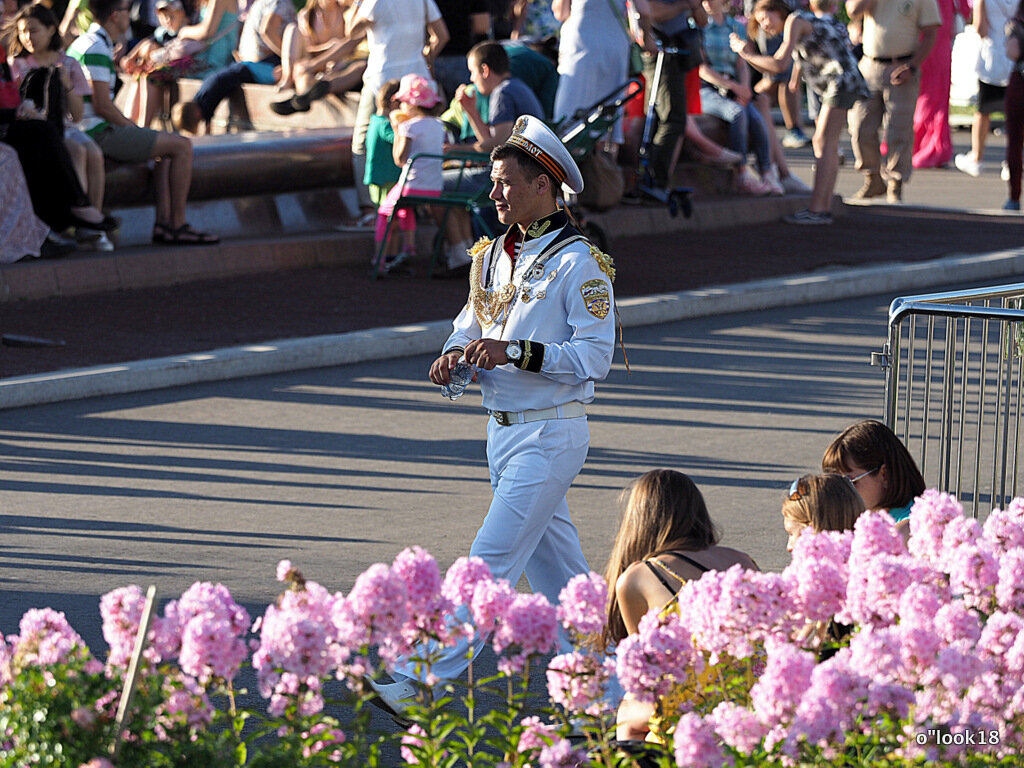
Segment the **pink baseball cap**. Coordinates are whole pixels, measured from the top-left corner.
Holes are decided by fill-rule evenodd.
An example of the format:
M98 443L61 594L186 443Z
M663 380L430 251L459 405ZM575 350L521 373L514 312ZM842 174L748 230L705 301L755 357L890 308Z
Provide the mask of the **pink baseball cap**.
M436 105L440 99L430 82L424 77L412 74L401 77L399 89L395 96L397 100L416 106L424 108L430 108Z

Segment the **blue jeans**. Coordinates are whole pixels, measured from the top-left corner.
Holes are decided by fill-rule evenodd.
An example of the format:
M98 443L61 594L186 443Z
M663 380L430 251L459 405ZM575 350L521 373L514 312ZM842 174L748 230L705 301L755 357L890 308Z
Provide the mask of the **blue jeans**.
M704 86L701 90L702 112L716 116L729 124L729 148L746 157L751 146L755 155L759 172L764 172L771 167L769 134L762 118L753 102L748 103L745 107L738 102L722 95L716 88Z
M207 121L211 120L220 102L227 98L244 84L251 83L269 84L273 82L273 69L277 62L268 60L260 62L238 62L216 71L206 77L194 99L195 103L199 106L203 119Z

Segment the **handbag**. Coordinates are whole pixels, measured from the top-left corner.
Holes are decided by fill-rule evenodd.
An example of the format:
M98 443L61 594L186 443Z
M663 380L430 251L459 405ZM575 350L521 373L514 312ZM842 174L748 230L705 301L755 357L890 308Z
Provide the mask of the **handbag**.
M579 204L586 208L597 211L607 210L617 205L621 199L625 189L625 182L620 168L606 153L596 148L579 163L580 172L584 182L584 187L577 197Z
M63 84L58 70L54 67L38 67L27 72L22 79L19 88L19 92L22 100L30 102L45 115L46 120L52 123L62 135L64 128L64 117L67 110L66 97Z

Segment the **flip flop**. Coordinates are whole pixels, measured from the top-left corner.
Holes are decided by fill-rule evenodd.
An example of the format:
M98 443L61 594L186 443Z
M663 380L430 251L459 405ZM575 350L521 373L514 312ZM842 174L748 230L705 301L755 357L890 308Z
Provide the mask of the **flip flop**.
M219 237L215 235L198 231L186 223L180 227L175 229L168 229L166 233L166 238L163 242L173 245L207 245L219 243Z

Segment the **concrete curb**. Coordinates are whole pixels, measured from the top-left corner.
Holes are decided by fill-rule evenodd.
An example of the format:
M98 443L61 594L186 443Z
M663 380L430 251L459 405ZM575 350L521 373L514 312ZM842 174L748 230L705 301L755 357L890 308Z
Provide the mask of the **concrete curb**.
M450 331L449 319L427 323L264 343L114 365L70 370L0 380L0 409L5 409L200 383L432 353L438 350ZM716 315L800 305L886 293L914 291L961 282L970 282L1020 275L1024 270L1024 248L986 253L951 256L924 262L822 270L811 273L675 293L621 299L617 304L623 327L634 327Z

